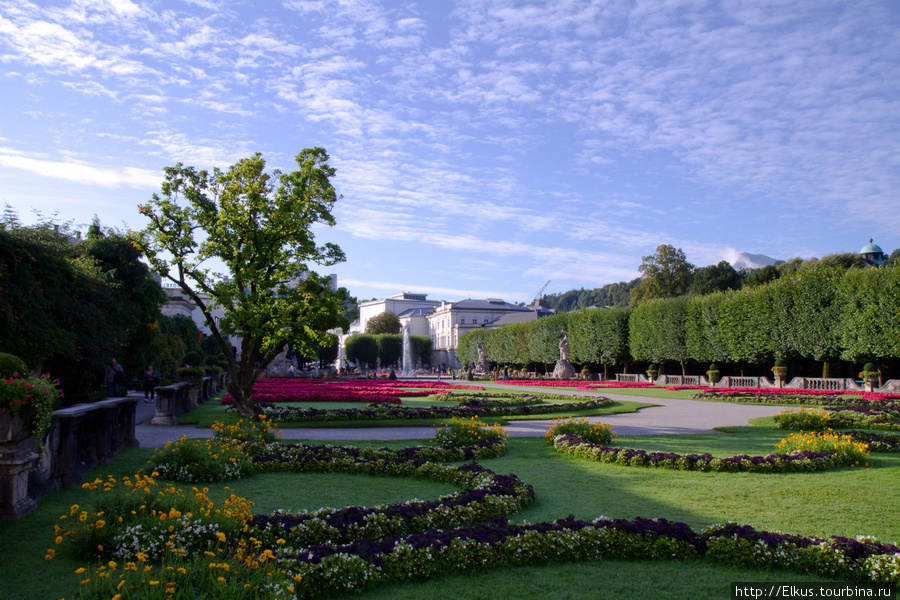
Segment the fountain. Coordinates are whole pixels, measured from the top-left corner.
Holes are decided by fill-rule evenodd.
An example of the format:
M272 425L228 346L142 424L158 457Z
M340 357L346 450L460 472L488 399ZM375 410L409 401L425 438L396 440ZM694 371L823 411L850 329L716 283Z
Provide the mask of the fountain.
M405 376L410 376L414 374L413 365L411 341L409 335L409 324L403 328L402 347L402 374Z

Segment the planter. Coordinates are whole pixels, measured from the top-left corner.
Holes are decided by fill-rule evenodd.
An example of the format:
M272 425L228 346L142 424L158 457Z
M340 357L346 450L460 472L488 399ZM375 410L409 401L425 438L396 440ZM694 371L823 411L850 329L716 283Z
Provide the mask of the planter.
M21 517L36 507L36 502L28 496L28 485L29 471L39 458L38 454L32 450L31 446L37 446L30 429L34 415L33 411L22 410L20 415L13 416L7 412L0 413L0 516L3 520Z
M21 409L19 415L11 415L8 411L0 412L0 444L15 444L33 435L30 429L35 415L33 409Z
M873 392L878 386L878 377L870 377L865 380L865 384L864 384L866 392Z

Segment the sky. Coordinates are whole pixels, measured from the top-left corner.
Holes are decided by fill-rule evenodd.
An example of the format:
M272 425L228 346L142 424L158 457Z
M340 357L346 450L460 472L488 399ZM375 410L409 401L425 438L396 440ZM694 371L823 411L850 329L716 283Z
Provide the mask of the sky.
M256 0L0 0L0 197L25 223L48 217L86 228L96 214L104 226L138 230L147 224L136 208L158 191L165 167L180 163L206 169L226 167L259 151L272 169L290 170L301 149L324 146L337 173L332 182L342 197L334 207L335 227L316 227L316 241L336 243L347 253L346 263L322 268L359 299L381 298L409 290L447 301L490 297L525 303L537 295L634 279L643 257L664 243L683 249L689 261L700 267L748 252L784 259L857 251L872 238L888 253L900 246L900 8L896 0L546 0Z

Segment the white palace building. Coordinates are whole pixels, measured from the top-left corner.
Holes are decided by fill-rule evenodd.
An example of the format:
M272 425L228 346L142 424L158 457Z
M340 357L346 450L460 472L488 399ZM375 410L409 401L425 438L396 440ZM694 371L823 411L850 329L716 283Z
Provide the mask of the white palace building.
M433 347L432 364L458 368L462 366L456 355L459 338L471 330L481 328L495 328L505 324L530 321L551 312L540 306L526 307L512 304L501 299L469 299L453 302L427 300L427 294L405 292L380 300L373 300L359 304L359 321L351 325L349 335L364 332L368 320L384 312L390 312L397 315L403 328L408 328L410 335L426 335L431 338Z

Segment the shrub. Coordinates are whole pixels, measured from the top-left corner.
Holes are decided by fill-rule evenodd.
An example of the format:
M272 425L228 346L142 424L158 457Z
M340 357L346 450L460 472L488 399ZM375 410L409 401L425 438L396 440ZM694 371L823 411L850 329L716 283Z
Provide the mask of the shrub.
M202 439L189 439L185 436L176 442L169 442L151 458L154 474L162 478L186 483L213 482L242 478L254 474L254 468L251 459L244 451L242 445L229 444L218 440Z
M435 430L435 434L431 442L439 445L462 446L471 446L483 439L492 438L506 440L508 433L499 425L489 425L483 422L477 417L466 419L454 416L451 423Z
M591 443L601 445L606 445L613 444L615 440L616 434L612 429L611 425L603 423L593 423L584 418L580 419L572 418L555 418L544 435L549 444L553 444L556 437L563 434L572 433L584 440Z
M775 423L774 428L781 429L788 429L804 431L817 430L822 430L828 428L832 415L824 411L812 409L803 409L795 410L789 409L779 413L773 418Z
M15 355L7 353L0 353L0 379L8 379L17 373L21 376L26 376L29 372L28 368L24 361Z
M829 431L827 432L804 432L793 434L776 445L777 449L789 454L797 454L805 451L820 452L835 452L843 462L856 466L863 464L868 467L869 452L867 444L855 441L850 435L840 435Z
M190 366L195 367L201 365L202 360L200 354L195 351L190 351L185 353L182 362L185 366Z

